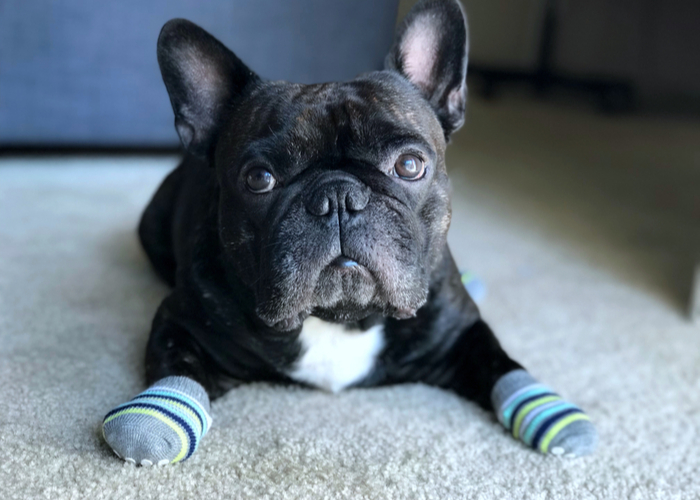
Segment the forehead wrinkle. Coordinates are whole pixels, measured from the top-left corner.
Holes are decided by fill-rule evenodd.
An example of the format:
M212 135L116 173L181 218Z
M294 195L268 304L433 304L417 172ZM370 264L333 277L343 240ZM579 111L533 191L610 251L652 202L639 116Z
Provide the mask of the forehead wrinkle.
M266 152L275 154L278 160L302 166L322 161L332 163L343 158L365 159L374 156L376 160L404 146L412 144L428 153L440 155L441 145L433 132L435 118L422 102L408 96L388 77L384 80L357 79L350 82L307 85L272 82L257 91L244 116L240 117L249 133L249 139L265 137Z

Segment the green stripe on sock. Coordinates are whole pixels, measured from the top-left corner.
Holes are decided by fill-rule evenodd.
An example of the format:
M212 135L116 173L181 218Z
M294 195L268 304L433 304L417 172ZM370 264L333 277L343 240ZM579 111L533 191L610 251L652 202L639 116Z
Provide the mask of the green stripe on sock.
M197 382L184 376L171 376L160 380L130 401L118 406L106 415L103 422L102 431L104 438L118 456L129 462L139 465L161 465L187 460L196 450L211 422L211 418L208 414L209 406L209 399L205 389Z
M522 441L529 446L532 446L534 437L538 429L547 419L564 410L577 408L576 406L568 402L562 401L563 404L551 408L543 412L534 419L529 425L523 437Z
M547 453L550 442L555 438L557 434L570 424L576 421L583 420L591 420L585 413L576 413L566 417L562 420L556 423L545 435L540 444L540 452Z
M142 403L146 402L167 408L169 410L179 414L182 417L186 416L194 430L197 437L201 437L203 432L203 425L197 415L188 407L178 402L149 394L147 398L146 397L133 400L134 404Z
M491 402L499 422L517 439L540 452L569 456L582 456L593 452L597 441L597 433L589 418L575 405L566 401L546 386L541 384L523 369L516 369L505 374L498 379L491 392Z
M503 412L504 422L507 428L510 428L510 423L512 418L512 414L519 404L525 400L534 396L541 394L548 394L547 395L551 394L551 390L543 386L539 386L541 387L534 388L525 392L513 400Z
M536 400L526 405L519 410L514 423L512 431L513 436L517 438L519 437L520 427L522 422L527 415L538 407L547 403L558 400L561 400L561 397L557 396L546 396Z

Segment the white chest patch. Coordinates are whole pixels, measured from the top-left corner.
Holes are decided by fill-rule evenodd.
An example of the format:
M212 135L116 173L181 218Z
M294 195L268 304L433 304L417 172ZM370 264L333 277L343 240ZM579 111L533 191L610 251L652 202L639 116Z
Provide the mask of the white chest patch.
M365 331L349 330L343 325L326 322L314 317L309 317L304 322L299 339L302 345L301 354L288 375L294 379L333 392L337 392L365 377L373 367L377 356L383 348L384 342L383 325L377 325Z

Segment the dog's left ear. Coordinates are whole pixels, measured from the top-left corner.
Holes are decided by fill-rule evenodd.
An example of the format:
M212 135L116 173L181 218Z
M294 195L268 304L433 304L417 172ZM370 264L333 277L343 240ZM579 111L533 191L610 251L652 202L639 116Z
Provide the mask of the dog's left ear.
M397 71L420 89L435 111L442 125L446 139L464 123L464 114L466 103L466 73L468 58L468 34L465 16L458 0L421 0L411 10L399 27L394 44L385 61L385 68Z

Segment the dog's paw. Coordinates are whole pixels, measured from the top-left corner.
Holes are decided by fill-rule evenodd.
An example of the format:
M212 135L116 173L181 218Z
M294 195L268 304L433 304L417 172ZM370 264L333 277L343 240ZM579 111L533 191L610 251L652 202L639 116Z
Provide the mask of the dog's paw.
M132 464L145 466L158 465L165 465L175 461L180 454L178 448L179 437L170 435L170 428L160 426L155 422L148 421L152 417L147 417L136 422L136 419L127 419L121 422L117 420L113 425L104 425L103 432L105 439L117 456Z
M578 407L562 398L547 387L539 383L524 370L514 370L501 377L496 384L492 392L492 403L498 419L513 436L533 448L543 453L571 457L584 456L593 452L597 443L597 432L589 417Z
M192 455L211 424L211 418L208 413L209 399L203 388L196 382L185 377L168 377L161 380L128 402L117 407L105 416L102 428L104 439L119 457L130 463L146 466L174 463L187 459Z

